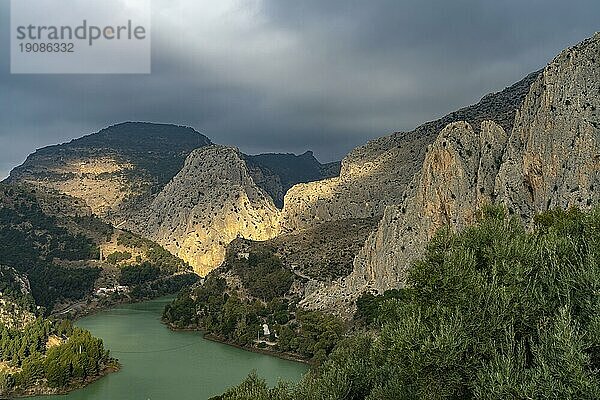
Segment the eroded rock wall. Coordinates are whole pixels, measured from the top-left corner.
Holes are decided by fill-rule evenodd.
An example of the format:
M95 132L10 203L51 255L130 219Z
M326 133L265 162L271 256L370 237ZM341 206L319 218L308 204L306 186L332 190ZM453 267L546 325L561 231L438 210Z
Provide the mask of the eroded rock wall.
M529 75L515 84L499 92L486 95L476 104L451 113L440 119L423 124L411 132L400 132L373 140L351 151L342 162L340 177L293 186L285 196L282 220L282 226L285 231L293 231L311 227L324 222L355 218L381 217L384 213L386 206L400 204L403 200L405 191L414 189L411 185L414 175L419 172L425 159L427 147L433 143L441 130L451 122L466 121L478 132L483 121L492 119L507 132L511 131L516 111L522 103L532 83L540 71Z

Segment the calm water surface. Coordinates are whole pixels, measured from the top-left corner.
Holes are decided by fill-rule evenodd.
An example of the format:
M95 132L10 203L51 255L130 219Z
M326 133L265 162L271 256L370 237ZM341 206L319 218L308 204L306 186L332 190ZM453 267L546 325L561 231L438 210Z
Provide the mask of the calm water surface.
M206 340L197 332L172 332L159 321L163 308L172 299L162 298L146 302L123 306L79 320L77 325L89 330L96 336L102 338L106 347L111 350L111 355L121 360L122 368L119 372L111 374L84 388L63 396L39 397L35 399L77 400L202 400L221 393L228 387L238 384L250 371L255 370L272 385L279 379L297 380L309 369L305 365L243 350Z

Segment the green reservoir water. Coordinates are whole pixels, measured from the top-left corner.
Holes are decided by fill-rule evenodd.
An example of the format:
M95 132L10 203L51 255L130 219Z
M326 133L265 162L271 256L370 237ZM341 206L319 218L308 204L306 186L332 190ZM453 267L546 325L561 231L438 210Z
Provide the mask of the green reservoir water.
M271 384L275 384L278 379L298 380L309 369L306 365L269 356L250 352L206 340L197 332L172 332L160 322L161 311L171 298L162 298L156 300L123 306L79 320L77 325L89 330L96 336L103 339L112 356L120 360L122 368L119 372L111 374L84 388L63 396L40 397L36 399L85 400L203 400L221 393L228 387L238 384L250 371L255 370Z

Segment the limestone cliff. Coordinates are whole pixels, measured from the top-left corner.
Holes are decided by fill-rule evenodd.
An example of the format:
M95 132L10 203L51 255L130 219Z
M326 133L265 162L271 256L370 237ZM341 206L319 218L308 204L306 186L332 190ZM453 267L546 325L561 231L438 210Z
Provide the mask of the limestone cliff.
M301 155L276 153L272 153L253 155L244 155L244 159L249 169L251 175L255 183L266 191L272 198L276 206L282 208L285 195L290 188L299 183L304 183L311 182L333 177L338 176L340 171L340 162L334 162L325 164L321 164L315 157L312 151L307 151Z
M182 169L155 198L150 206L126 224L128 228L163 245L166 249L177 255L192 265L198 274L203 275L221 264L224 259L226 246L233 240L239 237L255 240L266 240L275 237L279 232L279 212L268 195L253 182L241 153L235 148L214 145L195 150L188 156Z
M401 205L387 207L376 231L371 234L355 259L353 272L347 277L335 283L332 288L326 287L307 296L303 304L311 308L337 309L343 314L351 310L349 302L361 293L370 289L381 291L398 287L402 282L409 263L422 253L425 243L437 229L445 225L459 227L472 223L477 209L486 202L490 202L502 152L506 144L507 136L503 128L493 121L484 121L477 133L467 121L453 123L444 128L432 145L428 147L421 172L415 176Z
M535 213L549 208L577 206L584 208L597 204L600 199L600 32L595 36L561 53L547 66L534 84L515 120L515 125L496 185L499 198L510 210L528 220Z
M537 213L552 207L578 206L584 208L597 205L600 200L598 188L600 176L600 119L598 113L600 98L600 73L598 57L600 53L600 34L562 52L538 75L515 118L514 126L508 138L505 129L495 122L483 122L477 132L468 123L462 122L448 125L428 149L420 172L416 174L402 202L397 205L387 207L376 232L372 233L354 262L354 270L348 277L313 293L304 300L304 305L313 308L333 308L343 313L352 311L351 303L361 292L371 289L379 291L404 285L407 267L423 252L426 242L439 227L444 226L456 229L471 223L477 209L487 202L498 202L506 205L509 213L516 214L527 223Z
M285 196L282 224L284 230L292 231L314 226L322 222L356 218L380 217L384 212L386 206L400 203L404 197L404 193L414 176L420 169L424 162L427 146L433 143L439 132L450 123L460 121L468 121L477 132L483 120L493 120L508 133L512 128L515 112L522 102L538 72L529 75L519 82L497 93L490 94L482 98L479 103L459 110L439 119L422 125L410 132L400 132L374 140L352 151L343 160L339 177L293 186Z

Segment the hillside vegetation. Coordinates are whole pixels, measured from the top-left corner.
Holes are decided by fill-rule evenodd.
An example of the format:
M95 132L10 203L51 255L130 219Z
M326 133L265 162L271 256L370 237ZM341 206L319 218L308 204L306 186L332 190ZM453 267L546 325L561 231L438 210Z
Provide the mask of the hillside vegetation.
M288 295L294 275L284 267L278 257L268 252L249 253L248 259L231 260L219 269L208 275L203 285L182 292L176 300L166 306L162 319L174 328L193 328L200 329L227 342L242 346L264 348L268 343L272 350L285 353L292 353L298 357L317 362L323 361L340 339L345 329L344 323L334 316L317 311L308 311L297 307L298 297ZM239 280L239 286L232 288L222 274L231 279L231 271ZM263 324L267 324L270 331L268 335L264 335Z
M573 399L600 399L600 383L598 372L600 365L600 208L587 213L575 209L550 211L537 216L531 233L514 219L508 219L501 208L485 208L476 224L457 233L444 229L440 230L428 245L425 256L413 265L409 272L409 287L380 298L362 298L356 317L371 324L339 342L334 351L322 365L308 374L299 384L281 383L276 388L268 388L265 382L252 374L239 386L218 397L223 400L240 399L447 399L535 399L550 398Z
M0 265L6 265L26 274L31 284L31 290L36 303L50 310L58 299L79 299L89 293L100 272L100 268L70 268L57 264L54 260L77 261L99 258L98 248L92 240L80 233L73 233L60 225L56 217L45 213L40 203L33 193L21 187L9 185L0 185ZM86 218L79 218L87 222Z
M62 322L40 319L26 326L23 330L11 329L0 326L0 395L22 394L27 389L37 388L44 391L55 389L62 389L98 377L112 363L116 369L116 362L109 357L109 353L104 348L102 340L94 337L87 331L73 326L68 320Z

